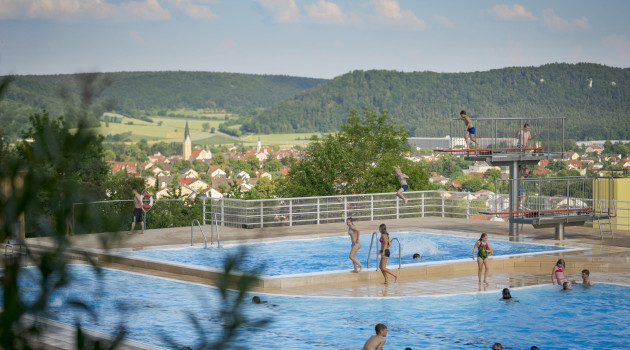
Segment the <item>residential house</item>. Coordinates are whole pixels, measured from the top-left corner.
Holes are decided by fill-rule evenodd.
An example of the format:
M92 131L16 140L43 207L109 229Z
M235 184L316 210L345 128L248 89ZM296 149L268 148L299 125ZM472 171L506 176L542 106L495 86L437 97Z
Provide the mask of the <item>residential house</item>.
M246 172L243 170L242 170L234 176L234 178L247 179L251 178L250 177L250 175Z
M201 146L196 146L191 152L189 160L195 160L204 162L208 161L212 159L212 155L211 151L203 149Z
M227 178L227 173L223 170L229 168L229 166L225 165L213 165L215 166L210 166L206 173L208 175L209 175L214 178L219 177Z
M168 197L168 193L170 190L170 188L168 187L162 187L155 193L155 197L158 201L161 198Z
M193 169L189 168L184 168L186 169L181 170L179 174L180 178L198 178L199 176L198 172Z
M214 198L223 198L223 195L218 188L210 187L200 192L199 197Z
M597 152L595 153L600 154L603 152L603 148L601 146L597 145L592 145L588 147L587 147L585 151L588 153L590 153Z
M448 188L450 190L458 191L462 189L462 185L460 181L458 180L452 180L451 183Z
M446 185L450 179L440 175L436 175L429 178L429 181L432 183L436 183L436 182L442 185Z
M564 158L568 160L575 160L579 159L579 154L575 152L566 152Z

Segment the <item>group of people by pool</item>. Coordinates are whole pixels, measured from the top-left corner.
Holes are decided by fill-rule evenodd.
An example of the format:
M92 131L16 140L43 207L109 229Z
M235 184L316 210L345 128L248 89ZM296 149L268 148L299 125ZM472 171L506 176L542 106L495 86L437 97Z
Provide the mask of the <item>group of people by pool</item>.
M380 236L379 240L381 248L378 252L380 255L380 262L379 267L384 277L384 284L389 284L388 275L393 276L395 283L399 277L387 268L387 261L391 254L390 251L391 244L390 237L385 224L380 224L379 229ZM347 218L346 223L348 227L348 234L351 240L351 248L349 257L353 264L354 268L352 272L359 273L364 267L356 257L356 253L361 248L360 239L359 241L360 232L354 224L354 218Z

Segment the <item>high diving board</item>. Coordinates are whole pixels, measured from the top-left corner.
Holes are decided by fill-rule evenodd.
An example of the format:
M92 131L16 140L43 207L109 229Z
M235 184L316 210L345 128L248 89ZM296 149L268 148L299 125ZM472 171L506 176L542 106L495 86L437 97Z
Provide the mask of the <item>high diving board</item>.
M582 213L586 214L591 212L591 208L571 208L569 209L559 209L537 210L516 211L508 212L480 212L480 214L487 215L494 215L499 216L506 215L517 215L521 214L524 216L530 216L542 214L545 215L545 214L566 213Z
M436 149L433 151L443 153L463 153L461 152L469 153L484 152L482 153L495 152L520 151L541 151L545 149L541 147L537 147L535 148L504 148L482 149L450 149L446 150Z

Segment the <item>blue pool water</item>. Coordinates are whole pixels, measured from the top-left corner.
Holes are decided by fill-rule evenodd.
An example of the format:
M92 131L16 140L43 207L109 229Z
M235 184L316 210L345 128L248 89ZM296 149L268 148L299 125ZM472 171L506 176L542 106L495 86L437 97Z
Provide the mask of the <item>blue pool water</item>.
M402 349L408 346L414 349L490 349L493 342L501 342L505 349L529 349L533 344L545 349L615 349L627 347L630 343L630 287L599 283L590 288L575 287L569 291L560 291L558 286L548 285L511 289L518 302L499 301L500 292L436 296L385 298L344 298L261 295L269 304L259 305L245 304L247 316L255 320L271 318L272 322L264 326L243 329L231 348L239 345L246 349L358 349L373 332L376 322L388 325L387 349ZM86 328L112 334L122 321L130 329L127 338L159 346L178 349L183 346L190 346L194 349L202 337L212 340L219 336L219 327L214 320L220 311L221 299L217 290L211 287L104 268L101 281L88 265L70 266L75 279L71 287L60 291L51 297L50 318L70 324L79 319ZM68 299L81 299L97 311L99 318L94 320L68 304ZM33 280L25 279L20 282L23 293L31 300L38 291ZM189 320L189 313L202 321L203 335L199 335ZM164 339L164 334L174 341L172 346Z
M261 265L265 267L263 274L271 276L336 271L352 269L352 264L349 259L350 241L349 236L301 240L278 241L227 247L222 249L193 247L174 249L161 249L145 250L123 253L127 256L136 256L206 267L222 268L226 254L232 254L243 246L248 248L242 267L250 270ZM398 238L401 243L403 265L462 259L470 259L476 239L446 235L408 233L390 233L391 238ZM494 256L503 256L565 249L563 247L491 240L489 242L494 250ZM360 241L362 246L356 256L365 266L370 245L371 235L360 235ZM388 265L398 265L398 244L394 241ZM420 253L423 258L419 261L411 260L414 253ZM370 266L375 267L375 246L372 252Z

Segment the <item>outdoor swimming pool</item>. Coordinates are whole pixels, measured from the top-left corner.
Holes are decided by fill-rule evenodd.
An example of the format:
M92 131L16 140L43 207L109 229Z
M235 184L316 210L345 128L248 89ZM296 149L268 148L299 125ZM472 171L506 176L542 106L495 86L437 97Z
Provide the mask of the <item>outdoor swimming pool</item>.
M132 256L220 269L227 254L231 254L243 247L249 249L241 266L251 270L261 265L265 267L263 274L271 276L352 270L352 264L348 258L350 247L350 240L348 236L323 238L277 241L226 247L222 249L194 247L171 249L151 249L122 253L126 256ZM476 239L456 236L406 232L390 233L391 238L398 238L402 248L402 261L404 265L432 262L470 259ZM557 246L490 240L496 256L508 256L566 249ZM362 247L357 254L357 257L365 266L370 245L371 235L364 234L359 237ZM387 264L393 266L398 265L398 243L394 242L391 249L391 256ZM376 267L374 246L369 267ZM423 258L419 261L411 260L414 253L420 253Z
M352 298L302 297L258 294L270 304L259 305L245 304L247 317L257 320L272 318L266 326L243 329L235 343L247 349L358 349L373 332L376 322L388 325L387 349L402 349L408 346L414 349L489 349L494 342L501 342L505 349L529 349L533 344L545 349L610 349L627 347L630 341L630 287L599 283L589 289L576 286L573 290L561 292L557 286L548 285L511 289L518 302L500 302L500 292L434 296L385 298ZM50 318L72 325L78 318L87 329L113 334L122 320L130 330L126 338L154 345L175 348L190 346L194 349L201 337L190 323L187 312L201 320L205 336L214 339L219 335L220 326L210 320L216 319L222 302L216 288L116 270L103 269L102 284L89 266L75 265L70 267L75 279L71 287L60 291L51 297ZM96 310L99 316L97 322L66 302L73 298L82 300ZM28 300L32 300L38 290L33 280L24 279L19 283ZM176 342L171 347L160 335L167 335Z

